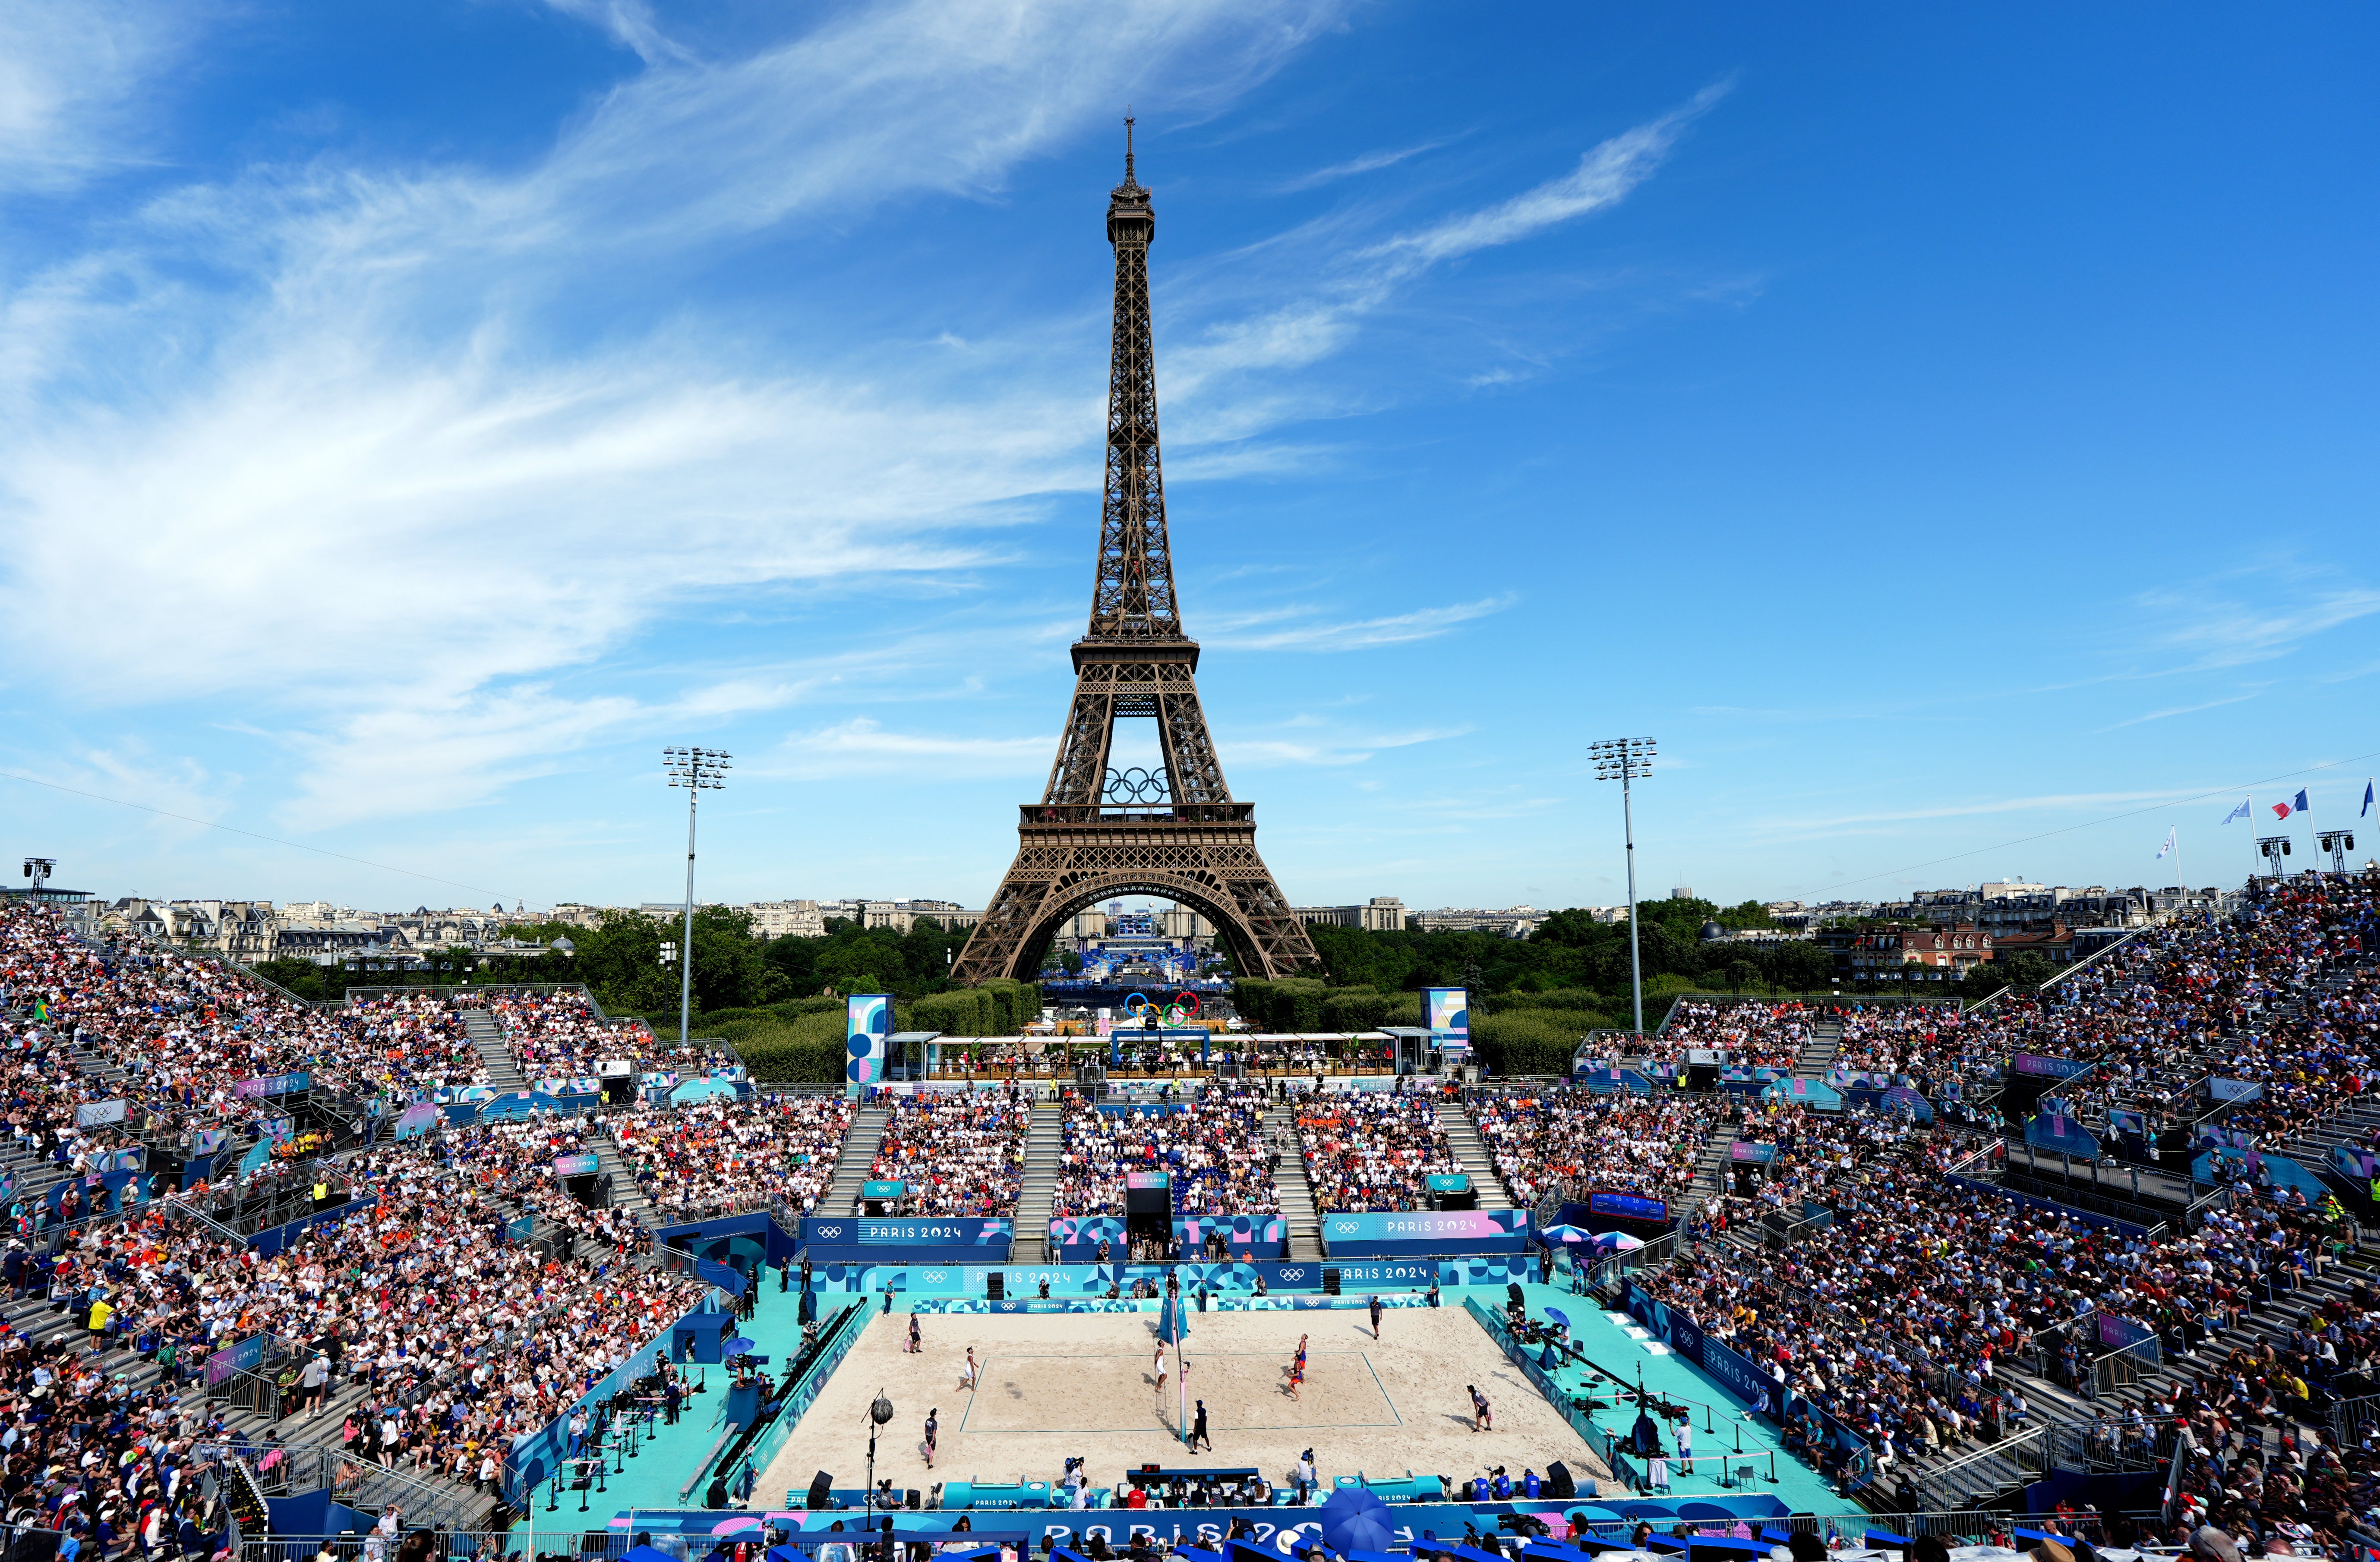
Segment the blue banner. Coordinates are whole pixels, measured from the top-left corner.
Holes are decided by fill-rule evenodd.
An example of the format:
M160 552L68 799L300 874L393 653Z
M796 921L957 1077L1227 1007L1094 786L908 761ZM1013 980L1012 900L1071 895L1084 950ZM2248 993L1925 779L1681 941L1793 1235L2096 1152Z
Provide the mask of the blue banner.
M2154 1363L2161 1360L2161 1350L2155 1331L2101 1309L2095 1315L2097 1339L2102 1346L2114 1351L2146 1345L2148 1350L2138 1352Z
M205 1380L211 1386L219 1385L238 1373L251 1370L261 1363L267 1335L258 1333L208 1356L205 1366Z
M802 1220L803 1241L814 1258L887 1258L898 1255L922 1260L1006 1262L1014 1236L1011 1219L977 1217L825 1218L811 1217Z
M1325 1251L1331 1258L1513 1252L1525 1248L1532 1223L1527 1210L1499 1210L1434 1211L1386 1214L1327 1214L1320 1218Z
M280 1096L307 1091L310 1085L310 1076L306 1072L266 1076L256 1076L237 1082L235 1086L235 1096L241 1099Z

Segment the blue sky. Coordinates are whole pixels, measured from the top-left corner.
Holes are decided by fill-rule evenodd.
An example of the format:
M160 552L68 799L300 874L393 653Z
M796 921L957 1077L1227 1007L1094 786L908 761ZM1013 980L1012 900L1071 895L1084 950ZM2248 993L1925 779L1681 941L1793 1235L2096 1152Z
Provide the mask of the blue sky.
M61 881L105 892L333 898L372 906L674 897L684 821L657 750L704 742L739 757L705 824L706 894L988 896L1048 769L1090 589L1111 269L1101 220L1129 103L1155 202L1158 366L1181 595L1227 772L1293 900L1565 905L1621 898L1617 795L1586 779L1588 739L1653 733L1665 759L1637 798L1643 890L1818 899L2026 875L2075 883L2159 882L2155 846L2177 824L2192 881L2238 881L2251 845L2225 808L2312 788L2315 824L2348 820L2380 747L2380 568L2373 561L2379 21L2359 9L2030 8L1954 18L1893 7L1618 9L1219 3L649 7L633 0L430 0L331 6L173 3L16 6L0 22L0 849L58 856Z

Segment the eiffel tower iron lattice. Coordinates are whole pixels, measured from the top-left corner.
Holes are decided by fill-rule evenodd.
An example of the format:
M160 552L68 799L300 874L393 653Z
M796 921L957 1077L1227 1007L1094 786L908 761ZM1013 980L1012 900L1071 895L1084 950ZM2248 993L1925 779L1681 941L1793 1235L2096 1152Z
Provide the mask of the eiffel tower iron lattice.
M1177 607L1161 478L1147 259L1155 226L1149 191L1136 183L1128 119L1124 182L1111 192L1106 227L1115 252L1114 307L1105 475L1097 575L1087 634L1071 648L1077 685L1041 803L1021 805L1019 853L952 972L958 981L1033 977L1062 923L1084 907L1118 895L1141 894L1170 900L1202 914L1228 943L1242 975L1271 978L1320 963L1315 947L1257 851L1252 804L1232 799L1194 684L1200 647L1184 633ZM1154 719L1162 764L1153 769L1111 767L1117 720Z

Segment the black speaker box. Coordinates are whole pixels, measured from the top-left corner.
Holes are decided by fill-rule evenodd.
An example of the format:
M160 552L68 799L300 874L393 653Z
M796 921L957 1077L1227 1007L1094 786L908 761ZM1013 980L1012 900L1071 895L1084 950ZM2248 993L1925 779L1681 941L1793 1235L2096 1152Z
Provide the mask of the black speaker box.
M920 1509L922 1494L919 1489L911 1488L905 1490L905 1494L906 1509L914 1511Z
M831 1473L821 1471L816 1473L809 1488L806 1505L808 1510L825 1510L832 1507L832 1478Z
M1004 1300L1004 1271L994 1270L990 1272L987 1277L987 1291L988 1299L993 1301Z
M1575 1496L1574 1480L1565 1464L1556 1461L1548 1465L1542 1490L1548 1497L1558 1501L1570 1500Z
M1322 1273L1323 1289L1326 1295L1335 1296L1341 1294L1341 1271L1336 1268L1325 1268Z

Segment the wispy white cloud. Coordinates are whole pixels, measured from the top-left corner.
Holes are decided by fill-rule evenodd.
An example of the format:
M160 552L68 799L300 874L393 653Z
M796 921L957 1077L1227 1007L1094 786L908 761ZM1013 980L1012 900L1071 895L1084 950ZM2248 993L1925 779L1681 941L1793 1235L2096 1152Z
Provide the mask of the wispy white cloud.
M2010 813L2044 812L2155 801L2174 795L2170 791L2144 792L2126 791L2051 794L1950 803L1918 808L1867 811L1839 815L1771 819L1759 826L1763 833L1830 831L1856 826L1993 816Z
M1202 636L1208 644L1240 649L1331 651L1364 649L1436 637L1467 623L1504 611L1519 599L1512 594L1413 611L1404 613L1355 620L1318 618L1311 608L1289 607L1226 616Z
M1221 746L1232 765L1257 769L1271 767L1342 767L1368 762L1383 751L1449 740L1467 734L1472 730L1468 725L1378 733L1349 733L1304 739L1235 735Z
M1097 479L1080 452L1098 426L1090 387L1042 393L1034 343L978 345L962 381L898 345L871 351L864 381L801 352L759 359L740 321L694 308L614 340L556 328L619 282L736 234L932 190L982 194L1153 80L1175 112L1216 105L1260 80L1336 15L1335 0L1179 0L1123 15L1087 0L1023 9L989 0L861 6L743 56L705 63L662 36L639 0L558 0L651 62L563 132L550 155L515 173L442 164L400 172L329 159L169 191L113 226L111 244L0 285L0 573L19 611L0 626L6 672L105 703L260 695L302 764L295 814L317 824L412 795L431 806L468 806L580 745L652 718L641 702L565 695L538 681L617 650L661 617L718 598L909 574L941 583L988 557L978 538ZM69 102L18 90L5 150L64 161ZM101 47L44 13L44 62ZM78 628L98 621L133 655L79 655Z
M14 0L0 9L0 191L57 192L147 156L139 108L144 96L154 91L160 75L182 54L209 18L209 4L154 5L140 0Z
M918 780L970 781L991 778L1038 775L1047 771L1055 749L1055 736L1002 737L892 731L870 718L856 718L830 727L789 735L778 750L757 769L757 773L786 775L799 781L834 777L901 775Z
M1245 378L1305 367L1345 350L1364 321L1440 263L1514 243L1618 204L1658 170L1688 127L1727 94L1729 83L1707 87L1677 109L1592 146L1571 172L1509 199L1368 242L1355 237L1348 212L1327 213L1263 247L1275 255L1321 249L1338 256L1334 272L1292 297L1217 324L1172 357L1170 380L1174 398L1187 404L1207 439L1241 437L1227 422L1208 422L1207 406L1245 407ZM1311 418L1343 409L1311 402L1297 410Z
M1506 200L1396 236L1367 251L1366 257L1385 260L1398 272L1521 240L1542 230L1614 205L1638 188L1664 161L1685 127L1728 93L1729 83L1708 86L1680 108L1608 139L1585 153L1572 172Z
M2150 617L2152 643L2182 656L2181 666L2166 671L2201 672L2273 660L2331 630L2380 612L2380 591L2354 584L2338 584L2333 571L2287 562L2237 571L2213 580L2156 588L2141 594L2136 603ZM2252 581L2260 588L2252 598L2237 589L2242 581Z
M2255 697L2257 690L2246 693L2185 706L2172 707L2151 711L2113 723L2098 730L2111 732L2132 726L2243 702Z
M691 51L666 36L650 8L642 0L545 0L552 7L604 31L649 63L685 62L692 60Z
M1280 193L1297 193L1340 180L1391 167L1449 144L1447 139L1434 139L1402 148L1376 151L1302 175L1275 186Z

